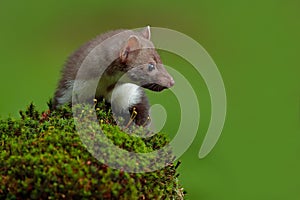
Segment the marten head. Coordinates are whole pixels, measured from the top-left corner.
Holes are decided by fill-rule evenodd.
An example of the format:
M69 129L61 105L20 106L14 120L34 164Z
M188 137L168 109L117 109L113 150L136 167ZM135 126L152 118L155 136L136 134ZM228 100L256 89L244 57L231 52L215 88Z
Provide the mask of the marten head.
M148 26L143 30L134 34L129 36L125 42L123 47L120 52L119 58L121 63L125 65L126 76L133 82L145 88L155 91L162 91L163 89L172 87L175 83L171 75L167 71L163 65L159 55L155 49L154 45L150 40L151 33L150 32L150 27Z

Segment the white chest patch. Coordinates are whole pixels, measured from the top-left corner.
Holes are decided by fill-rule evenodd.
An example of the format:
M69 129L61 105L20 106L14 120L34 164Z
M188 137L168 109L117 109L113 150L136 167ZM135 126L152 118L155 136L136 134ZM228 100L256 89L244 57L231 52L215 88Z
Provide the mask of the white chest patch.
M109 95L108 98L109 102L111 103L114 108L120 111L125 111L132 106L140 102L143 94L143 90L137 85L130 83L125 83L123 84L117 85Z

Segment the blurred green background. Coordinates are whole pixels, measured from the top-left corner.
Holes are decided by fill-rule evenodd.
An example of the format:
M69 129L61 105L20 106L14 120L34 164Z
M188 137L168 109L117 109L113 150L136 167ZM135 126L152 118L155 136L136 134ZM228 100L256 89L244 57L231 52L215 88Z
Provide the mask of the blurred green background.
M207 89L201 78L191 82L199 98L201 109L201 119L199 132L193 144L181 158L183 162L180 168L180 181L188 192L187 199L218 200L295 200L300 199L300 141L299 120L300 64L299 60L300 46L300 1L290 0L240 1L236 0L220 1L108 1L33 1L0 1L0 58L1 70L0 89L1 93L0 104L0 116L5 117L9 115L18 116L18 111L33 101L40 110L46 109L46 103L54 92L62 65L69 54L83 43L104 31L121 28L135 28L147 25L170 28L186 34L198 41L210 54L218 66L223 78L227 92L228 108L226 123L221 138L212 152L203 160L198 159L198 152L210 119L210 104ZM188 63L161 51L163 60L169 65L179 70L188 77L193 76L193 71L188 69ZM178 105L171 93L167 91L158 95L150 94L152 102L168 102L168 98L172 100L167 111ZM179 117L173 116L169 117L164 130L168 133L176 132L176 126L172 126L172 121L177 121ZM193 119L189 119L193 123Z

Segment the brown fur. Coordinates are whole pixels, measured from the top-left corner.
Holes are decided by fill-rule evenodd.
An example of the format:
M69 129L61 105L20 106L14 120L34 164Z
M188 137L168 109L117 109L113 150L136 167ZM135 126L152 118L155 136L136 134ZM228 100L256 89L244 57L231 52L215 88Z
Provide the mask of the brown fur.
M62 72L62 76L58 84L53 101L53 108L65 103L70 103L72 100L71 95L72 95L74 80L79 77L76 77L83 62L90 53L99 45L111 38L115 38L114 43L111 43L110 46L105 46L100 49L97 55L92 55L99 59L99 63L92 63L85 68L80 79L85 80L97 79L102 74L101 78L99 81L95 96L96 99L106 98L108 93L114 89L115 85L121 77L126 76L125 82L128 81L154 91L160 91L173 85L174 81L165 69L159 56L150 40L150 30L149 27L141 31L119 30L107 32L86 43L72 54L68 59ZM149 107L147 98L143 92L141 99L141 102L134 106L139 112L136 121L139 125L145 123L145 117L148 117ZM153 71L148 69L149 63L154 64L155 68ZM110 63L108 67L104 66L100 60ZM82 88L83 91L89 88ZM133 108L128 108L129 112ZM83 87L89 87L85 85Z

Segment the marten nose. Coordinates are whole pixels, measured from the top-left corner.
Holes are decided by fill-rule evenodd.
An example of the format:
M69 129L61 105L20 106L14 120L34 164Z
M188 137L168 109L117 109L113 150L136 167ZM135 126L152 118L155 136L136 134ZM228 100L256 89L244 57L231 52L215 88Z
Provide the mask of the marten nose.
M175 83L174 79L171 77L171 79L169 83L169 87L172 87Z

